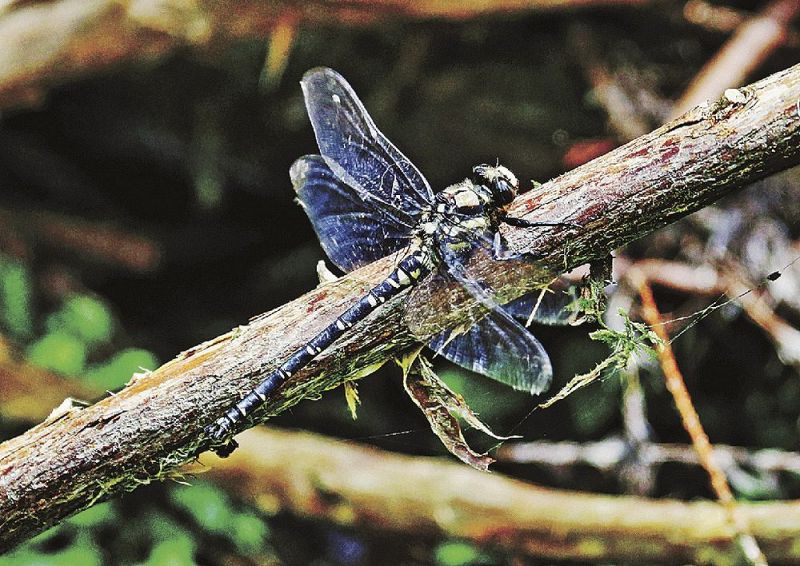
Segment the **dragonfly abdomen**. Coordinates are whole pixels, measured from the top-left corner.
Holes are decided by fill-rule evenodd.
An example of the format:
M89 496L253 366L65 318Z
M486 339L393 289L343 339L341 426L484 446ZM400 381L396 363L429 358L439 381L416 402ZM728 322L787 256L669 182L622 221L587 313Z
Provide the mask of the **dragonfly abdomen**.
M214 441L221 441L229 434L237 429L237 425L246 419L247 415L265 403L268 396L290 377L306 366L350 328L364 319L381 305L415 283L430 272L432 267L427 255L422 251L416 251L401 260L394 271L378 285L374 287L356 303L302 347L297 350L280 366L274 370L247 395L205 430Z

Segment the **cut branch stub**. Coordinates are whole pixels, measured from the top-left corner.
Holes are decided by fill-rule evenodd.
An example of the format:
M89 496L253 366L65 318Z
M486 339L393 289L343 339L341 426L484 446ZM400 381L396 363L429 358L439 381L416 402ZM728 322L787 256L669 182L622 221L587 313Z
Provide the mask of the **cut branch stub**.
M189 459L202 447L201 429L251 388L273 367L331 321L388 272L393 259L387 258L315 290L240 329L196 347L123 390L82 411L75 411L0 445L0 549L6 549L95 502L164 476ZM509 299L571 267L609 254L613 249L692 212L742 186L800 162L800 66L796 66L738 91L742 96L733 96L697 109L658 130L539 187L517 200L512 215L578 224L580 228L509 229L504 233L514 251L540 256L538 266L510 265L484 261L474 267L487 282ZM307 397L339 384L357 369L384 361L416 341L403 323L404 299L402 295L375 313L269 398L265 410L274 414ZM430 331L468 319L468 307L442 291L421 289L431 295L425 306Z

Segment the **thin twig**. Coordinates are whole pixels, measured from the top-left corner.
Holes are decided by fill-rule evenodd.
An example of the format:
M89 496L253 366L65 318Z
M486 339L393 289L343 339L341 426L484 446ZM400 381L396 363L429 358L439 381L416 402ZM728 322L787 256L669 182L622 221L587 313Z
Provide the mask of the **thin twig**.
M651 289L644 277L632 274L628 277L634 281L642 301L642 316L661 340L656 347L667 388L672 395L683 425L690 437L701 464L710 477L711 485L718 498L723 505L746 557L753 565L764 566L768 563L751 532L748 524L739 511L731 490L724 473L715 460L713 448L696 412L671 348L669 338L665 329Z

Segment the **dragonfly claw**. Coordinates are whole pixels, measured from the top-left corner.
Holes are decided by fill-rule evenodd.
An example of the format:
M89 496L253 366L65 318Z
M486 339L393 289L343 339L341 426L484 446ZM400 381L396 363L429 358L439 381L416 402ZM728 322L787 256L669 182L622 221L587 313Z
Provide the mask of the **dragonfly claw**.
M231 423L226 417L222 417L210 425L206 426L204 430L204 435L210 439L212 444L211 449L218 455L223 458L228 456L238 447L238 443L232 439L225 440L231 433Z
M223 458L227 458L231 454L237 449L239 445L237 441L231 439L224 444L216 447L212 449L219 457Z

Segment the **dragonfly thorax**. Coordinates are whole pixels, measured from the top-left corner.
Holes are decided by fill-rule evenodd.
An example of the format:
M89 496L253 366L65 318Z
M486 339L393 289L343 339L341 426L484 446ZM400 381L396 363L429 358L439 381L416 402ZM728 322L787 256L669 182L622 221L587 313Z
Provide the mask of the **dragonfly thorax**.
M435 195L434 207L421 223L420 233L428 237L433 236L442 239L451 247L466 244L485 232L496 227L499 218L516 195L519 183L516 177L510 170L503 166L478 165L474 167L472 177L447 187Z
M449 186L436 194L436 214L443 216L476 216L484 213L485 208L491 206L492 197L490 192L483 187L474 183L468 178L463 181Z
M431 246L432 250L444 245L453 251L465 250L470 247L470 243L492 226L493 222L490 212L492 208L492 197L489 191L468 179L449 186L436 194L432 207L425 211L418 226L417 232L423 247Z

